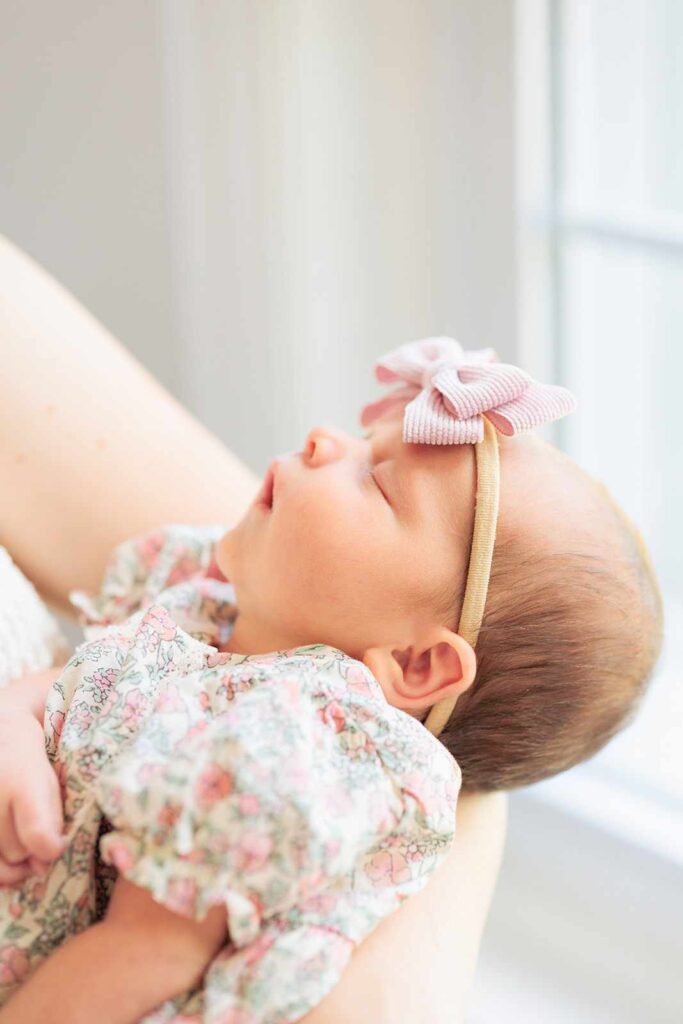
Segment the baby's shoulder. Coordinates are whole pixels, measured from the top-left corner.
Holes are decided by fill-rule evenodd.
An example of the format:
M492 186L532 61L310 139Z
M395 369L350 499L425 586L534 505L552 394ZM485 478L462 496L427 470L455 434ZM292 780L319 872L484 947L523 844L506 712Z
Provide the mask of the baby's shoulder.
M456 761L441 742L428 731L418 719L389 704L378 681L366 665L337 649L324 644L315 644L250 660L250 674L259 666L261 681L279 705L286 698L301 711L303 703L314 717L334 733L338 745L356 757L361 749L380 759L388 772L401 776L422 774L449 780L459 785L460 771Z
M277 660L278 670L284 674L294 673L301 681L302 688L314 698L319 695L321 699L334 694L341 700L350 702L367 700L386 703L380 684L367 666L362 662L351 657L341 650L322 643L318 643L295 648L281 652L281 657Z
M289 662L289 671L293 670L299 689L321 726L332 740L328 748L333 749L340 780L351 792L367 784L369 778L382 775L400 796L404 815L402 827L408 831L417 826L448 835L452 834L456 802L461 783L461 772L457 762L447 749L419 720L388 702L379 682L365 664L336 649L321 644L294 652Z
M388 706L378 681L363 663L328 645L319 643L257 655L240 656L228 653L217 653L210 661L220 672L227 673L233 681L253 684L249 686L242 685L239 689L244 693L256 686L274 694L286 687L301 699L319 707L333 701L347 706Z

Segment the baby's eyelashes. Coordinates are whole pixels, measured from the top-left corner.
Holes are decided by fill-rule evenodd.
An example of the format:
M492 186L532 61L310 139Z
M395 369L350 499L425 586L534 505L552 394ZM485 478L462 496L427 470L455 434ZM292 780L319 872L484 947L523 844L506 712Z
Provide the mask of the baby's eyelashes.
M375 471L375 467L369 462L364 462L362 469L362 483L372 488L384 501L388 503L387 497L379 483Z

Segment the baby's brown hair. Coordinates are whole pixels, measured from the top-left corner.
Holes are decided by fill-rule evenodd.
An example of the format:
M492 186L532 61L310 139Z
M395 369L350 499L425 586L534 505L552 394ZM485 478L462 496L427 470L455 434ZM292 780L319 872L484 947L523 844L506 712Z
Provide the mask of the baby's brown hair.
M566 550L548 551L547 545L535 546L524 533L507 533L495 546L485 613L476 645L477 673L471 688L461 695L440 737L461 766L463 790L485 791L520 787L557 774L592 756L633 718L658 659L663 641L663 600L649 556L637 530L619 509L603 485L593 481L593 494L607 516L613 545L607 550L592 542L587 529L585 547L581 542ZM452 594L443 594L443 617L452 624L454 603Z

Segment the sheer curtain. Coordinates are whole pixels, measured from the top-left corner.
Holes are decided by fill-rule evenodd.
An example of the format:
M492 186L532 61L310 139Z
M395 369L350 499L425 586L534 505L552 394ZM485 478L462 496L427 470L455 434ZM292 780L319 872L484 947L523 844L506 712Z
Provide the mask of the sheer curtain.
M272 452L296 447L311 424L322 419L356 430L359 405L377 393L371 363L383 352L401 342L433 334L452 334L468 347L494 346L508 360L515 355L513 63L514 10L506 3L386 0L328 0L257 4L246 0L217 4L168 0L163 10L175 264L184 338L186 398L220 434L234 439L251 461L262 464ZM262 405L254 401L255 388L263 393ZM243 390L228 385L243 380Z
M376 392L371 363L398 342L435 333L453 334L469 347L492 345L507 359L515 355L513 9L507 1L451 0L225 0L119 0L114 5L78 0L6 4L0 36L0 83L5 97L0 138L0 211L2 230L58 277L258 472L275 453L301 445L305 431L323 418L356 429L359 407Z

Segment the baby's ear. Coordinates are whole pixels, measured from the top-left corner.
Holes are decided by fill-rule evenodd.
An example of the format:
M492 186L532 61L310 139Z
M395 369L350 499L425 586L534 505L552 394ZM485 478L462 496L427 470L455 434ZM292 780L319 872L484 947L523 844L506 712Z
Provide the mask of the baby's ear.
M389 703L406 711L414 712L428 708L446 697L458 697L473 683L476 673L476 655L470 644L456 633L440 625L421 630L414 643L403 649L384 647L369 648L362 659L379 682Z

